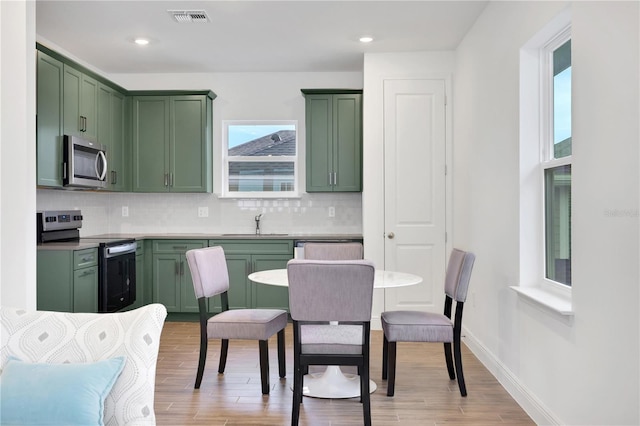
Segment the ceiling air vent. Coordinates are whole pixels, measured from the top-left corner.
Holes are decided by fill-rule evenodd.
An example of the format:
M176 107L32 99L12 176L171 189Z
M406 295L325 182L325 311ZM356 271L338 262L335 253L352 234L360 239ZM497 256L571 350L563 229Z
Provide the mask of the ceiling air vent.
M189 11L177 10L168 10L168 12L173 18L173 19L179 23L204 23L211 22L207 15L206 11L202 10Z

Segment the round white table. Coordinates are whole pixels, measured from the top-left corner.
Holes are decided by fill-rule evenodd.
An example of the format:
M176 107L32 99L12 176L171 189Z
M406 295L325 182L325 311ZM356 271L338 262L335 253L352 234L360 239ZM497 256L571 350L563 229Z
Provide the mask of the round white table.
M358 375L343 373L339 366L328 366L323 373L312 373L304 376L303 395L320 398L351 398L360 396L360 380ZM374 289L391 288L414 285L422 282L422 277L407 273L375 269ZM286 268L254 272L248 276L249 280L257 283L288 287L288 277ZM376 382L370 380L370 392L374 392L377 388Z

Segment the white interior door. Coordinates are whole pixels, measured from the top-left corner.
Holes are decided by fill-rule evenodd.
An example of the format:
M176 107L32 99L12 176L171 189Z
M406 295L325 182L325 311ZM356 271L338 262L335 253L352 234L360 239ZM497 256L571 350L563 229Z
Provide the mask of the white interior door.
M421 284L402 288L385 290L385 310L408 310L441 311L443 304L444 275L446 259L445 233L446 191L445 165L446 157L445 126L445 80L415 79L384 80L384 111L385 251L385 269L414 273L424 278Z

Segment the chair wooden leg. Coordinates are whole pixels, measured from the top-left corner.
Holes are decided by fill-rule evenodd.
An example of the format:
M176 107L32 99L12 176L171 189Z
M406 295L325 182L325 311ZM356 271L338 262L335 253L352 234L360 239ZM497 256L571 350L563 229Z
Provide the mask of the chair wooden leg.
M286 378L286 364L285 341L285 333L284 328L277 333L278 351L279 375L280 378Z
M261 376L262 390L262 394L269 394L270 387L269 380L269 367L268 344L268 340L260 340L259 343L260 372Z
M222 374L224 372L226 364L228 349L229 342L228 339L222 339L221 344L221 348L219 364L218 373Z
M447 369L449 374L450 379L453 380L455 379L455 375L454 368L452 353L451 344L450 342L445 342L444 345L444 351Z
M361 376L361 401L363 404L363 410L364 426L371 426L372 422L371 417L370 390L370 376L369 371L370 369L367 361L365 359L365 364L362 369Z
M461 396L466 397L467 395L466 387L464 379L462 364L461 353L461 343L459 338L454 339L454 355L456 371Z
M387 396L394 396L395 385L396 365L396 350L397 342L388 342L388 375L387 392Z
M300 405L302 402L302 378L303 376L299 361L296 359L294 359L294 368L293 391L293 397L291 425L294 426L298 426L299 422L300 410Z
M383 345L382 350L383 348L382 357L382 379L386 381L388 374L388 347L389 341L388 343L387 339L385 335L383 338Z
M199 361L197 372L196 379L194 387L195 389L199 389L201 385L204 370L206 362L207 349L208 345L208 338L205 331L201 336Z

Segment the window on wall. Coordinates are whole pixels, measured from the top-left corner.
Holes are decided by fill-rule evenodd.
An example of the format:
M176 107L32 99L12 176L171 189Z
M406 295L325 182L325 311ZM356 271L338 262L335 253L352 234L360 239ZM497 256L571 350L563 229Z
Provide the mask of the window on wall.
M225 121L223 125L224 131L223 155L224 159L223 195L231 197L267 197L276 198L297 196L297 121Z
M571 169L572 147L571 114L571 45L570 34L567 30L542 49L543 79L543 110L545 110L542 137L542 160L541 164L544 200L544 257L545 279L571 287Z

